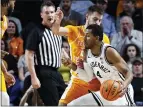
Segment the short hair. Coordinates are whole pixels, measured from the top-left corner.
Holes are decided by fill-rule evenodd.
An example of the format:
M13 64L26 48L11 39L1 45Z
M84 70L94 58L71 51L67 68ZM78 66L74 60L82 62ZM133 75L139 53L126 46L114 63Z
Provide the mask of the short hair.
M44 1L41 5L41 12L44 6L49 6L47 7L52 6L55 8L55 5L50 1Z
M122 16L120 20L120 25L122 21L125 17L126 18L130 21L128 22L133 25L134 28L134 24L132 18L129 16Z
M90 29L92 34L94 35L92 36L98 36L99 37L99 41L102 41L103 39L103 30L102 26L100 26L96 24L92 24L90 25L85 29Z
M9 0L1 0L1 5L4 6L8 6L9 2Z
M96 5L93 5L89 7L87 13L90 13L97 12L102 15L103 13L104 12L102 8Z

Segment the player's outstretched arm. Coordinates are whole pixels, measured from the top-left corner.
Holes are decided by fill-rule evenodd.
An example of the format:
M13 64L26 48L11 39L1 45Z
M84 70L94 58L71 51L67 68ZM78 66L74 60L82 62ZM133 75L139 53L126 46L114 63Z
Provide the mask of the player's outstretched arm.
M125 93L128 86L131 82L133 78L133 75L129 68L127 64L119 54L114 48L108 47L106 52L106 56L109 63L110 63L117 68L120 73L124 75L125 79L124 83L123 81L122 84L123 86L122 87L120 91L122 92L120 92L120 96L121 96Z
M63 13L58 6L55 16L55 22L53 24L51 29L52 31L55 35L59 35L63 36L67 35L68 31L68 29L64 27L60 27L61 22L63 18Z

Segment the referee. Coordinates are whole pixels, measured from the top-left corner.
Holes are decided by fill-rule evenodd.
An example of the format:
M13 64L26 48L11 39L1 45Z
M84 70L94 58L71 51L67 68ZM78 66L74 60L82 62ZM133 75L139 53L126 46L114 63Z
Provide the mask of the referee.
M27 38L26 45L26 50L25 54L26 58L26 63L28 67L28 69L31 75L31 81L33 88L37 89L39 93L41 98L46 106L57 106L60 98L64 91L66 86L61 75L57 70L61 65L61 52L62 40L61 36L54 36L54 35L50 29L55 20L55 7L53 3L49 1L45 2L41 5L41 16L42 20L41 24L37 25L32 29Z

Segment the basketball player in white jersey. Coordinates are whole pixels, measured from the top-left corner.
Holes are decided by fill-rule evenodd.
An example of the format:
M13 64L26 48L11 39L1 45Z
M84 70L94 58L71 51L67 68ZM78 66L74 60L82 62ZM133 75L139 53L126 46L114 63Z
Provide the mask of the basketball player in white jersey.
M131 83L133 77L132 73L129 69L126 63L121 57L117 51L109 45L105 44L102 42L103 36L103 28L95 24L91 25L89 25L86 30L85 43L85 48L89 50L87 51L86 56L86 60L90 68L93 68L89 71L89 67L88 70L88 71L86 70L87 66L85 67L84 68L86 72L88 72L92 72L100 82L101 84L105 81L110 79L118 81L121 83L121 88L118 93L120 97L117 100L113 101L108 101L103 98L100 94L100 91L94 92L89 91L91 92L69 103L68 105L97 105L101 106L108 105L130 105L128 106L134 105L133 94L133 89L130 83Z

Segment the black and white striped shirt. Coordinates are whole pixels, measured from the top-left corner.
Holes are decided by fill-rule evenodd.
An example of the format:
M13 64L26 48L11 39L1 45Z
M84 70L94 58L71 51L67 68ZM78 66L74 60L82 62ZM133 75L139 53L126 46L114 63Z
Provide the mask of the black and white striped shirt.
M35 52L34 59L35 65L38 65L49 66L57 68L61 66L61 52L62 40L61 36L54 35L50 29L46 28L43 26L37 26L39 27L35 27L31 32L28 37L27 42L26 49L29 50L33 50Z

